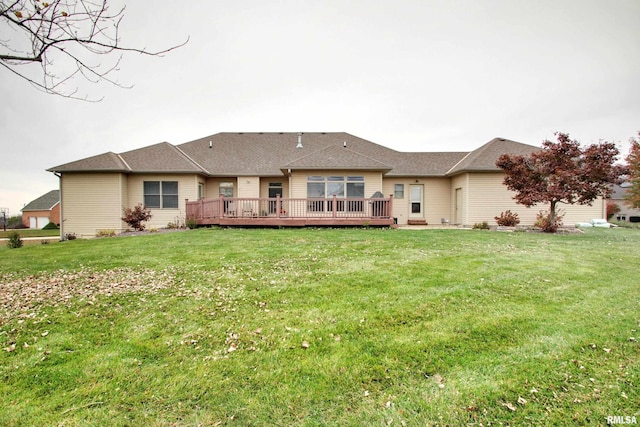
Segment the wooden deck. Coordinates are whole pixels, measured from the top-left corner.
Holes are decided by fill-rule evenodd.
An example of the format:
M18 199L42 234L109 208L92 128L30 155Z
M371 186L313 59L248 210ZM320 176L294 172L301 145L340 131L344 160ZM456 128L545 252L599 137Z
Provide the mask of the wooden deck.
M392 209L392 197L386 198L319 198L287 199L278 197L274 198L231 198L221 197L217 199L204 199L197 201L186 201L186 220L195 220L198 225L246 226L269 227L341 226L394 226L394 219L391 215Z

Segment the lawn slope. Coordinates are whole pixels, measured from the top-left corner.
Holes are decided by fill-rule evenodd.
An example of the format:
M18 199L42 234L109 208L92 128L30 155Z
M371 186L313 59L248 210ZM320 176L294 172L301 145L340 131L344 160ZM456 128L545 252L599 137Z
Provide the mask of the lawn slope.
M203 229L143 236L54 243L0 251L0 418L3 425L128 425L349 425L531 425L606 424L606 416L640 416L638 411L640 371L640 280L638 276L640 230L587 230L586 234L558 235L451 230L322 229L280 230L244 229Z

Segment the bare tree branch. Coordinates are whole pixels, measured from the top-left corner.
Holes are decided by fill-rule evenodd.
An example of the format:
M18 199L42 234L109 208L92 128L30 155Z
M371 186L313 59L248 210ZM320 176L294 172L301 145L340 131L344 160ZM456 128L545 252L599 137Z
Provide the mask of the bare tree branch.
M79 76L91 83L105 82L121 88L133 87L118 82L110 76L118 67L122 59L122 54L132 52L150 56L161 56L185 45L189 40L166 49L156 51L120 45L120 27L125 11L124 7L114 13L110 12L107 0L53 0L49 2L40 0L0 0L0 27L3 37L0 41L0 65L44 92L74 99L91 100L87 95L78 95L78 86L69 90L68 85ZM33 77L33 63L40 63L39 77ZM99 57L107 57L107 62L92 63ZM121 53L114 60L112 56L116 51Z

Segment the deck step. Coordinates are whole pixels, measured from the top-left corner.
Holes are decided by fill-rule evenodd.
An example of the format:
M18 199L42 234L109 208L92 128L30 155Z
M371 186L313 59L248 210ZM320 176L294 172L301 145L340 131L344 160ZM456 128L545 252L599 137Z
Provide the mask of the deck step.
M407 225L428 225L428 224L425 219L408 219L407 223L409 224Z

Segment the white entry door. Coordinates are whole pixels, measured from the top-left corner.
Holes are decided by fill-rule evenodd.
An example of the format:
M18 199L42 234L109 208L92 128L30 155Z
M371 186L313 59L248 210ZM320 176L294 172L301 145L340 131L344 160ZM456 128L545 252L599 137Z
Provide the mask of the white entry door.
M410 211L409 213L410 217L423 217L423 193L424 185L410 185Z

